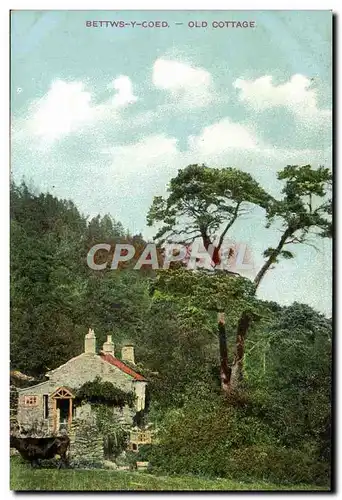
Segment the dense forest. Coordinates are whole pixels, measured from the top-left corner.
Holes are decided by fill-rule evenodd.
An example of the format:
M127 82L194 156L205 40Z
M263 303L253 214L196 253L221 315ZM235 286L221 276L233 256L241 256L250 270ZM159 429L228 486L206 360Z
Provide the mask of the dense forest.
M305 244L309 234L317 238L331 236L331 203L328 192L331 182L331 174L324 167L314 170L309 167L286 167L278 176L284 184L283 199L275 200L249 175L233 169L213 169L192 164L170 181L167 198L156 197L147 216L149 225L164 223L155 235L159 246L171 236L183 242L201 237L206 248L212 243L212 236L221 230L219 242L213 254L213 272L191 272L179 263L168 270L153 271L148 265L136 272L131 263L115 272L108 267L102 272L91 270L87 265L87 253L96 243L133 243L139 253L145 243L142 235L132 235L109 214L89 219L70 200L62 200L48 193L38 193L24 183L11 185L11 368L40 379L46 373L82 351L85 332L91 327L96 331L98 345L102 345L108 333L113 336L117 353L125 342L135 343L137 364L149 378L149 419L159 428L158 443L145 451L155 469L168 473L188 473L216 477L229 477L245 480L256 478L280 482L329 484L331 447L331 383L332 321L305 304L295 303L287 307L258 299L257 290L262 277L282 258L295 258L295 254L287 250L286 244ZM214 269L220 265L219 246L235 222L251 205L259 205L265 212L266 225L280 224L279 243L275 248L265 248L265 262L254 281Z

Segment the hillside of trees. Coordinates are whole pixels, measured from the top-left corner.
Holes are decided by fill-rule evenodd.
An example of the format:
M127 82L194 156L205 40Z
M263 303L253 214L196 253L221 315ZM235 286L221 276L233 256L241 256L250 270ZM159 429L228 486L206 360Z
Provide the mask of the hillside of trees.
M287 307L258 299L257 289L264 275L282 258L296 258L285 245L289 243L304 244L310 232L316 237L331 237L331 204L326 186L332 182L327 169L287 167L278 175L284 182L283 198L275 201L247 174L231 169L214 169L193 165L181 171L169 184L168 198L155 197L148 215L148 224L165 223L156 234L156 241L161 244L173 235L181 235L180 241L187 241L192 230L202 240L206 248L212 243L212 234L220 230L223 239L237 219L250 204L258 205L265 210L267 224L282 222L278 247L265 249L265 263L254 281L214 270L219 263L219 248L213 253L214 269L212 273L190 271L179 265L167 270L154 271L147 266L138 272L128 265L116 271L93 271L87 265L87 253L94 244L128 242L142 249L145 243L142 235L132 235L111 215L100 215L89 220L70 200L61 200L48 193L37 193L24 184L11 183L11 368L40 379L47 372L83 351L84 334L93 327L100 347L108 334L112 334L117 354L124 343L131 342L136 346L136 360L149 375L149 418L159 429L159 443L143 451L156 470L165 473L188 473L212 477L230 477L242 480L261 479L285 483L329 484L331 452L331 394L332 320L305 304L295 303Z

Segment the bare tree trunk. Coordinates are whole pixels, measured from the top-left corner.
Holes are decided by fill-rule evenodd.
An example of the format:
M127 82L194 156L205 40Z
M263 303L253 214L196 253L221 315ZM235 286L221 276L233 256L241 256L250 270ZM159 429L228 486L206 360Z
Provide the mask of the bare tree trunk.
M234 215L221 234L217 246L214 246L207 233L205 229L201 229L201 235L203 244L206 250L209 251L209 248L212 247L212 253L211 257L215 267L221 265L221 260L220 251L225 237L228 231L236 220L238 216L239 208L242 203L237 203L235 208Z
M219 265L221 261L220 257L219 248L214 246L209 237L205 235L203 236L202 234L202 240L204 247L207 250L205 251L209 251L210 247L212 247L212 253L211 258L215 266Z
M251 317L248 313L244 312L240 318L238 326L236 339L235 354L233 363L231 367L231 379L230 381L231 389L235 391L239 386L243 379L243 368L245 345L245 341L249 326L251 321Z
M231 378L230 385L233 390L237 390L243 378L243 362L244 358L245 342L252 318L250 314L243 312L240 318L237 329L235 352L234 360L231 369ZM288 227L281 237L277 246L261 268L254 280L255 289L256 291L266 273L281 252L288 238L294 232L293 228Z
M225 324L225 317L223 312L218 312L218 329L220 357L220 373L221 387L224 393L229 394L238 391L243 378L243 368L245 348L245 343L247 335L252 319L252 315L247 312L243 312L241 316L238 324L235 345L235 353L233 362L230 366L228 360L227 340ZM284 232L277 246L269 257L256 276L254 281L255 289L257 289L263 277L274 262L285 244L287 239L293 232L293 228L287 228ZM203 240L206 250L211 243L207 235L203 234ZM220 263L218 248L214 252L214 264Z
M251 318L246 312L242 315L239 322L236 340L236 350L233 362L230 367L228 357L227 341L224 312L218 312L218 327L220 356L220 373L221 387L224 393L231 394L237 390L243 378L243 363L245 343L245 338L251 319Z
M219 339L220 361L220 373L221 387L224 393L230 393L231 368L229 367L228 358L227 340L225 324L225 317L223 312L218 312L218 331Z

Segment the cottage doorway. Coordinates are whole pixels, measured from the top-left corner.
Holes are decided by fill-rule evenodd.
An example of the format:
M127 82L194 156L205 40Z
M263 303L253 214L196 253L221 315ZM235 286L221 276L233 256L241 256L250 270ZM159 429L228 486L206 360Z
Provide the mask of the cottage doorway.
M70 390L65 387L60 387L50 396L52 401L53 411L53 428L55 433L64 429L68 429L72 422L73 404L73 400L74 396Z
M71 399L57 399L57 412L59 412L58 418L59 422L59 430L66 429L67 429L68 425L69 417L69 408Z

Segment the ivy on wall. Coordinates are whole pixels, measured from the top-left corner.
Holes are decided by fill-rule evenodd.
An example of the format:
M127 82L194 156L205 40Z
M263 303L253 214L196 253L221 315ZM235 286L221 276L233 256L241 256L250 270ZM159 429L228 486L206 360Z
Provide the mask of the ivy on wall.
M100 377L96 377L93 381L84 383L76 392L75 397L75 404L78 405L85 401L95 404L102 404L112 406L116 406L122 408L127 405L133 407L135 399L135 394L131 391L126 392L115 386L110 382L102 382Z
M116 458L121 452L127 448L129 433L121 423L114 417L110 407L105 404L94 404L93 407L96 419L97 428L103 437L104 453L107 458Z

